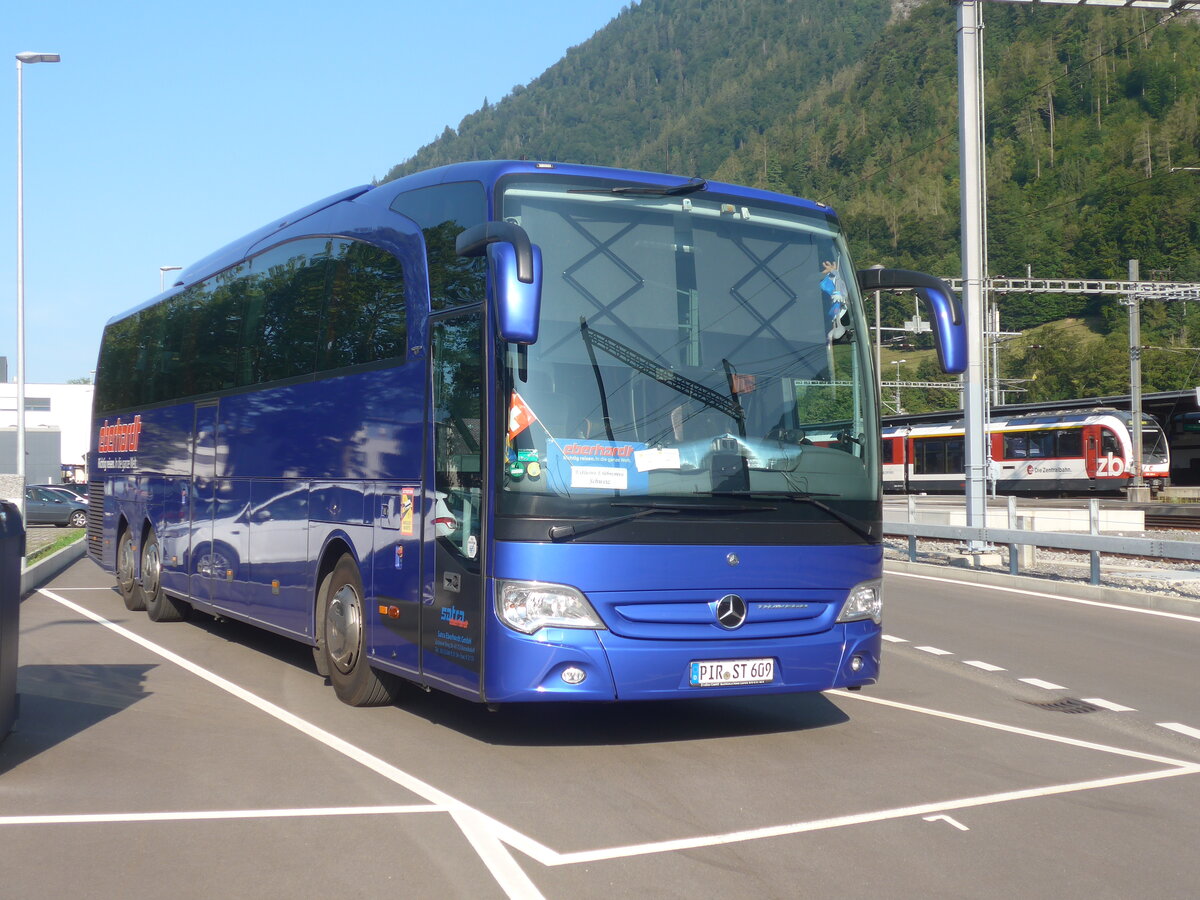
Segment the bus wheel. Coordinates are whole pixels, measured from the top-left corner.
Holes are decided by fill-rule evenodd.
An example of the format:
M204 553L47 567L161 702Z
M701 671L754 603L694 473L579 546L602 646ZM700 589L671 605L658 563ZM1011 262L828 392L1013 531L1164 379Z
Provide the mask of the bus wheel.
M117 584L126 608L131 611L140 611L146 609L145 600L140 587L137 582L135 565L136 549L132 534L132 529L126 528L121 534L118 540L117 559Z
M152 529L144 542L141 561L141 590L149 618L155 622L178 621L185 619L190 612L190 605L165 593L161 585L162 558L156 534Z
M325 646L325 636L326 600L333 575L331 571L322 578L317 591L317 601L314 626L316 642L312 649L315 668L319 676L328 679L330 676L330 665Z
M356 563L350 555L339 558L327 583L324 599L324 633L322 642L329 670L329 678L339 699L352 706L376 706L391 703L395 698L399 679L389 673L378 672L368 665L365 652L366 638L362 580Z

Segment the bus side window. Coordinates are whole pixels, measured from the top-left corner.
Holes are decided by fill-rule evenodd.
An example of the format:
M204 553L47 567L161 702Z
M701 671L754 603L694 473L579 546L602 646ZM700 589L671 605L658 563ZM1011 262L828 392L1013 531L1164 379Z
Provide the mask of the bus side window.
M407 352L405 281L401 262L390 254L369 244L355 241L338 241L333 250L335 269L325 310L318 366L320 371L330 371L392 358L403 359Z
M427 252L431 309L435 311L482 302L485 293L486 257L467 258L458 256L455 246L457 236L467 228L487 220L486 192L480 182L456 182L422 188L399 194L389 208L415 221L423 231Z
M331 267L331 239L322 237L294 241L273 248L252 259L249 296L239 361L241 384L258 384L311 374L315 371L320 318L326 297Z

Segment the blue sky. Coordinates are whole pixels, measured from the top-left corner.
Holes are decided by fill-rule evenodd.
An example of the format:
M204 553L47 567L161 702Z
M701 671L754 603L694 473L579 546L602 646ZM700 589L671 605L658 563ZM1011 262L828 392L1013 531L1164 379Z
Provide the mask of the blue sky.
M469 113L532 80L617 15L631 0L529 0L513 5L460 0L345 0L339 3L262 0L147 3L131 0L40 0L5 5L8 87L0 86L0 171L0 287L0 355L9 359L9 380L16 379L16 52L58 52L62 62L24 66L25 301L27 382L59 382L91 375L104 322L159 292L160 265L187 265L250 230L334 192L378 178Z

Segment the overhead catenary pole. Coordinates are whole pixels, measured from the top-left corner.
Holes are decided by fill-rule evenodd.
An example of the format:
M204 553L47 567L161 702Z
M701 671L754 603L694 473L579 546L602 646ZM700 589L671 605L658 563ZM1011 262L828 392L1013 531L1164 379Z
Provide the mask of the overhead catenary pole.
M985 381L983 372L985 319L984 313L985 249L981 96L982 72L982 27L980 11L981 0L962 0L958 5L957 42L958 46L961 224L963 287L962 293L967 337L967 368L964 374L965 466L966 518L968 527L986 527ZM967 545L970 552L981 552L985 544L974 539Z
M1150 499L1142 474L1142 393L1140 315L1140 297L1136 292L1130 294L1128 299L1129 321L1130 393L1131 402L1132 452L1131 456L1132 478L1128 492L1128 499L1136 501L1146 501ZM1128 262L1128 277L1131 282L1140 281L1139 260L1131 258Z

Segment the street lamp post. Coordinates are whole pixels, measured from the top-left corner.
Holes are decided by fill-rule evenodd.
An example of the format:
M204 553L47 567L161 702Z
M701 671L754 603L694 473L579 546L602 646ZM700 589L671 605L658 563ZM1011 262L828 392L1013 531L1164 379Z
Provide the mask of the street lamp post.
M895 390L895 406L897 415L901 413L900 386L900 366L908 361L905 359L891 361L896 367Z
M39 63L58 63L61 57L54 53L23 52L16 54L17 86L17 194L16 198L17 220L17 437L16 455L17 474L21 484L18 503L23 527L25 519L26 436L25 427L25 348L24 303L23 176L23 91L22 82L24 65Z

